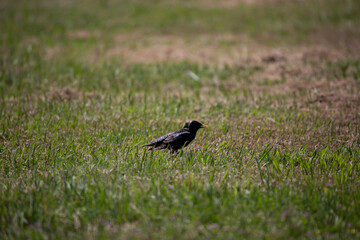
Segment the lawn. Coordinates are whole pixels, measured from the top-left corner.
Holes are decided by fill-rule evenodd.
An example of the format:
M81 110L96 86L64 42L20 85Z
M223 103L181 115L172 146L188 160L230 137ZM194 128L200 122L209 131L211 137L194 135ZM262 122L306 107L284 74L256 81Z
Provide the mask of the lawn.
M243 0L172 0L133 0L129 1L71 0L62 1L48 0L14 1L2 0L0 7L0 239L360 239L360 87L360 2L356 0L281 1ZM176 155L166 151L148 151L140 146L159 136L180 129L188 120L197 120L208 125L208 129L200 129L194 141Z

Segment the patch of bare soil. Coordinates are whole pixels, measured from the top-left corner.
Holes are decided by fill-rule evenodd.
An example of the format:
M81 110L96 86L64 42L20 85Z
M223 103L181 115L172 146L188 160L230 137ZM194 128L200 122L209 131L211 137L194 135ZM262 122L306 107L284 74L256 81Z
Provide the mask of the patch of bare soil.
M335 61L344 58L345 54L341 51L329 48L324 48L316 46L311 46L307 47L300 47L292 49L288 48L269 49L263 49L252 56L252 61L264 66L264 71L257 76L257 78L268 78L271 80L275 80L287 77L305 78L314 75L321 65L323 63L327 61Z
M229 8L235 7L241 4L252 5L274 4L285 3L287 2L287 0L224 0L220 1L216 0L196 0L198 1L193 1L189 4L205 7L212 8L218 7ZM296 1L300 1L302 0L298 0Z
M61 54L62 50L63 49L59 46L61 45L56 45L58 46L46 47L45 50L45 58L47 59L51 59L55 58Z
M352 95L349 91L345 91L347 87L354 86L349 78L348 81L344 80L326 89L322 89L311 99L306 103L302 106L306 109L306 107L315 107L320 110L331 119L341 122L345 124L360 124L360 95L353 93Z
M314 29L310 34L309 39L318 45L327 46L331 46L331 47L345 50L349 56L356 57L360 56L360 37L359 32L356 28L352 29L336 28L338 29Z
M90 31L83 29L79 29L77 30L71 31L67 33L67 35L69 38L76 39L88 39L92 37L93 35Z
M42 95L36 95L29 97L13 97L6 100L7 102L11 103L21 101L31 102L38 99L44 101L49 101L51 100L59 102L64 101L76 101L84 99L84 98L89 99L93 98L97 99L101 99L104 97L99 94L94 92L85 92L85 93L77 89L67 87L63 88L53 88L51 89L46 93Z
M214 35L201 35L194 37L183 37L171 35L149 35L145 37L139 34L121 34L115 37L114 46L106 50L104 56L110 58L120 58L129 63L140 63L163 62L171 61L175 62L188 61L202 64L231 65L240 65L244 63L263 65L266 66L264 75L269 75L270 79L278 78L285 74L297 74L299 67L303 68L302 72L309 71L303 69L304 63L315 63L327 61L334 61L343 57L347 54L346 50L326 46L322 47L317 46L287 47L270 48L255 42L245 35L224 34ZM93 54L98 56L98 52Z
M65 101L80 100L84 98L101 98L101 95L98 94L94 92L89 92L85 93L76 89L75 89L67 87L65 88L56 88L51 90L47 93L38 98L44 101L53 100L60 102L61 101Z
M262 53L254 54L249 61L262 67L262 71L258 71L251 77L252 81L251 90L258 92L266 91L270 95L286 94L290 92L295 92L305 90L311 90L325 87L330 84L326 77L326 62L332 62L344 58L345 56L342 52L330 49L325 49L317 47L311 47L307 48L291 49L264 50Z
M143 36L133 35L120 35L115 38L116 43L115 47L108 49L105 54L106 57L121 57L125 62L132 63L138 63L165 62L169 61L178 62L186 61L204 64L218 64L222 65L227 64L233 64L247 57L248 50L245 43L250 41L247 37L243 36L226 35L210 36L204 35L193 38L184 38L176 36L147 36L145 41ZM233 45L236 44L236 49L227 45Z

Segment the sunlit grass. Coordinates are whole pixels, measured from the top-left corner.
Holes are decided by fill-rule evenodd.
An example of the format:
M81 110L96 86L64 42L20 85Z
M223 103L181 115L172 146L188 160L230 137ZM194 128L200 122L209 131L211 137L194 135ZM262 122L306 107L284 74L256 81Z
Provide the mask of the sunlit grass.
M313 66L316 71L304 74L296 72L275 80L261 77L272 63L249 61L220 65L199 63L188 61L172 62L130 63L124 59L103 57L105 50L113 45L116 33L132 33L173 34L194 36L198 33L245 33L260 42L264 41L262 32L285 40L274 44L307 43L305 39L310 30L318 28L344 28L358 21L356 1L335 2L316 2L316 7L304 6L302 2L279 5L240 5L233 8L205 7L196 3L134 2L90 1L85 9L82 1L59 3L37 1L30 3L5 3L1 5L1 31L0 94L0 238L13 239L115 238L124 239L270 239L278 238L347 239L360 237L360 204L359 178L360 170L358 97L360 69L359 58L349 57L303 62L299 68ZM193 119L209 125L209 129L199 131L193 143L176 155L163 151L147 151L139 146L159 136L182 127L185 122ZM74 37L72 30L86 29L84 36ZM87 59L96 50L99 56L98 61ZM321 17L314 11L323 6ZM291 84L300 82L304 84L297 88ZM286 68L289 60L280 62Z

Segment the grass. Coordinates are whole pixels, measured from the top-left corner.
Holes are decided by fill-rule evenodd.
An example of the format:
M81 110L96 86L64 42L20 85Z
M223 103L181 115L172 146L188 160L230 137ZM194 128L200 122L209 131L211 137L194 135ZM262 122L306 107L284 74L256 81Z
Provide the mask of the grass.
M200 32L210 35L227 34L245 34L266 50L310 46L307 39L313 30L334 30L358 35L354 28L359 20L356 12L359 7L358 1L317 1L311 6L300 2L282 4L252 5L240 4L233 8L206 6L201 2L93 1L84 7L84 1L57 3L52 1L4 2L0 6L1 49L0 72L0 239L48 239L79 238L102 239L106 238L133 239L290 239L356 239L360 237L360 181L359 92L360 60L345 49L341 58L332 57L333 45L322 46L327 50L310 56L305 52L300 62L288 55L273 62L252 60L252 55L244 61L222 65L192 61L128 62L120 56L106 57L106 51L118 45L116 35L148 34L158 36L169 34L196 38ZM209 129L199 131L195 141L176 156L166 152L148 152L139 146L160 135L179 128L191 118L209 125ZM227 40L214 43L218 48L231 50L235 43ZM131 40L124 40L125 48L133 49ZM89 60L95 53L101 56L96 60ZM273 76L272 67L282 74Z

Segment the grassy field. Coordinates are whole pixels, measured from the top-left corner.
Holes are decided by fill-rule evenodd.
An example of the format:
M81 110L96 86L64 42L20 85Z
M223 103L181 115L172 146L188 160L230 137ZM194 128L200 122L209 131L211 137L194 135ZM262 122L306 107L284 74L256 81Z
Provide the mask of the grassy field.
M282 239L360 239L360 81L360 2L356 0L279 1L243 0L152 1L48 0L16 1L2 0L0 7L0 239ZM182 127L185 122L193 119L209 125L208 129L201 129L193 143L175 156L166 151L148 152L140 146L159 136Z

